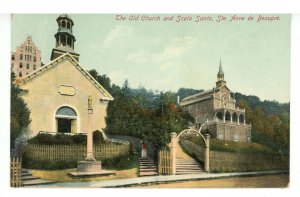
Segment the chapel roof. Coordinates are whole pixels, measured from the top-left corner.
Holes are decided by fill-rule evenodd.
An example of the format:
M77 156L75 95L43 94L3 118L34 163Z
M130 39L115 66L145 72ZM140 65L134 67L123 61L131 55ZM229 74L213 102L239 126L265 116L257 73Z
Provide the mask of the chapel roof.
M107 90L105 90L105 88L99 84L99 82L94 79L78 62L74 59L70 53L66 52L66 53L53 60L49 63L43 66L34 72L33 72L28 75L20 82L19 81L19 85L25 84L51 68L57 65L64 60L67 59L87 78L105 97L104 100L113 100L113 98Z

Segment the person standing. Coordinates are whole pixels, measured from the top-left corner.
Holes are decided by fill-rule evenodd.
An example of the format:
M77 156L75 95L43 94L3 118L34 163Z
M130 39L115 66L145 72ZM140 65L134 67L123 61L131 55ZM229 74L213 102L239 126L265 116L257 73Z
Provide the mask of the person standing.
M141 149L142 151L142 158L147 158L147 145L142 141Z

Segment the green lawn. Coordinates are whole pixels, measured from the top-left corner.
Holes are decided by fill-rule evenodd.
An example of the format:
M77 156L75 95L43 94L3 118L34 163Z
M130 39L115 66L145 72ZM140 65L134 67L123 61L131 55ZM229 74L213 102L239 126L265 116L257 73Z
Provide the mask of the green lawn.
M254 142L250 143L238 142L214 139L210 139L210 150L215 151L227 152L238 153L245 153L252 154L250 153L256 154L260 153L261 154L274 154L279 153L263 145ZM196 145L200 145L201 147L205 147L203 140L202 140L199 135L198 137L192 136L184 136L184 139L188 140L196 144Z

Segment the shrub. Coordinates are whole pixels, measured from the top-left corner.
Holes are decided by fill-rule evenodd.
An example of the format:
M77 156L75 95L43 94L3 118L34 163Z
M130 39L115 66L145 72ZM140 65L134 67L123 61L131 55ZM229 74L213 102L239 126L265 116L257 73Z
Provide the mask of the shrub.
M24 155L22 165L24 168L33 169L55 170L64 169L77 168L77 161L50 161L52 162L46 161L34 161L27 159L26 155ZM102 167L108 169L118 169L116 170L122 169L126 169L135 168L138 166L137 157L133 155L123 155L125 156L121 156L109 159L101 160L102 162Z
M28 141L29 144L34 144L53 145L67 145L82 144L86 144L87 142L87 135L84 134L70 135L59 133L58 133L54 135L46 133L40 133ZM103 135L101 131L97 130L93 132L93 140L94 144L110 143L107 141L105 141Z

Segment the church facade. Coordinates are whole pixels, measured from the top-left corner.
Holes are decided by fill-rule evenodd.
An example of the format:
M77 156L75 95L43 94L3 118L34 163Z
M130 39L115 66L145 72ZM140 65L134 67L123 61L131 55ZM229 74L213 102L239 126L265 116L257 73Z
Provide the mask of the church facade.
M45 65L34 72L26 76L20 83L20 87L23 91L22 96L31 112L30 117L31 118L30 129L31 133L35 135L41 131L65 133L87 133L88 109L88 102L89 98L93 100L93 121L92 130L101 130L106 127L105 120L108 102L114 98L79 64L79 54L74 52L74 46L75 38L72 33L73 21L68 15L61 15L56 19L59 27L58 31L55 35L56 41L56 48L52 50L51 62Z
M245 142L251 142L251 124L246 124L245 109L242 109L236 106L236 101L233 95L230 90L226 85L226 81L224 79L224 73L222 67L221 61L220 60L219 71L217 77L216 87L212 89L204 91L200 93L189 96L185 98L180 101L180 105L183 109L187 111L194 117L195 121L194 128L199 128L204 122L208 122L210 126L210 131L212 138L216 138L222 140L236 141Z

